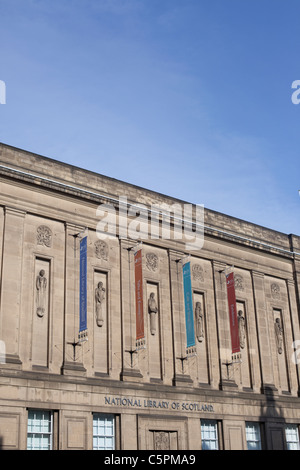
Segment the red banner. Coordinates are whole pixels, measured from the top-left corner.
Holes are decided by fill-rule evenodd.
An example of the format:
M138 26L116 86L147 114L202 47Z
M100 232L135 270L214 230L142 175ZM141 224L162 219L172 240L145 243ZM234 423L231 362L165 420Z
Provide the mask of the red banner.
M237 311L236 304L235 288L234 279L234 274L230 272L230 274L226 276L227 291L230 322L231 341L232 347L232 355L240 352L239 332L238 327Z
M145 335L144 332L144 325L143 302L143 287L142 264L142 250L138 250L135 255L135 285L136 307L136 339L139 340L143 339Z

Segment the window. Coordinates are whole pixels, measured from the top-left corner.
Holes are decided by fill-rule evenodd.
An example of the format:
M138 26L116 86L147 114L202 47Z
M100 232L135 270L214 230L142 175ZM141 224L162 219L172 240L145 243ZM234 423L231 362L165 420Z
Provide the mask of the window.
M255 422L246 422L246 433L247 449L250 450L261 450L261 441L260 424Z
M52 450L53 424L53 416L50 411L38 410L28 410L28 421L27 444L27 450Z
M286 441L287 445L287 450L300 450L298 426L296 425L287 425L285 428Z
M115 419L114 415L104 414L93 414L93 450L115 450Z
M201 423L201 432L202 446L202 450L218 450L218 438L217 421L211 420L202 420Z

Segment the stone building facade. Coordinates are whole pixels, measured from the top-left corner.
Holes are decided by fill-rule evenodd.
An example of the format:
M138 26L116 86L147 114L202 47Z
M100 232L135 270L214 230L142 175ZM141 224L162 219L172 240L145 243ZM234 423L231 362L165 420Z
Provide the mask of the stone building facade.
M144 239L142 245L142 287L145 336L143 348L136 348L136 312L134 251L138 240L118 235L100 239L97 233L100 205L106 204L109 211L120 217L119 199L125 196L128 204L150 207L153 203L170 205L185 203L160 194L0 143L0 346L0 448L5 449L49 448L54 449L188 450L215 449L283 449L299 447L300 404L299 393L299 368L297 352L299 348L300 237L277 232L206 209L204 213L204 245L198 250L189 253L181 239ZM79 310L79 242L83 235L87 237L87 313L88 341L78 342ZM195 313L195 345L193 354L187 354L182 271L182 261L188 255L190 261L193 302ZM240 337L241 359L232 360L226 282L226 274L230 269L234 274L237 310L241 321Z

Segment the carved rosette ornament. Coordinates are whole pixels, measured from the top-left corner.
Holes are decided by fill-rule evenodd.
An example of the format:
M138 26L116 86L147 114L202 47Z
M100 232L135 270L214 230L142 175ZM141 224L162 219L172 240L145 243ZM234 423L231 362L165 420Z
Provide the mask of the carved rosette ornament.
M271 285L271 292L272 298L278 300L276 299L280 299L280 288L278 284L274 283L272 284Z
M244 289L244 280L242 276L240 275L234 275L235 289L241 291L245 290Z
M102 259L106 261L108 258L108 246L106 242L102 240L97 240L94 245L95 245L95 254L98 259Z
M149 270L153 272L156 272L158 268L158 257L156 254L152 253L147 253L146 256L146 266L148 269Z
M37 244L40 245L48 247L51 247L52 241L52 233L51 229L47 226L46 225L42 225L37 228Z
M203 282L204 280L203 268L198 264L194 264L192 268L192 275L194 280L198 281Z

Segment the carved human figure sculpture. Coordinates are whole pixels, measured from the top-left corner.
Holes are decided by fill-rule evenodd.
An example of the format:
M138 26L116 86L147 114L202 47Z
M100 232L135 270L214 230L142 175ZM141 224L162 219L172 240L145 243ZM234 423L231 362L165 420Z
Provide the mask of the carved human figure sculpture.
M204 338L203 318L202 307L201 309L201 304L200 302L196 302L195 308L196 328L196 335L198 342L202 342Z
M238 322L239 338L240 346L243 350L245 347L245 341L246 337L245 330L245 319L242 310L239 310L238 313Z
M155 335L156 331L156 315L158 311L157 304L155 298L155 293L151 292L148 301L148 310L150 317L150 329L151 335Z
M283 344L283 329L282 327L280 318L279 317L275 319L275 325L274 323L275 328L275 332L277 343L278 353L281 354L282 354L283 350L282 348Z
M36 279L36 288L37 294L36 298L37 306L36 312L39 317L43 317L45 313L46 309L47 299L47 279L45 276L45 272L44 270L40 270L38 275Z
M104 318L103 305L105 298L105 289L103 286L103 282L99 282L95 290L96 313L96 320L97 326L102 327L104 322Z

